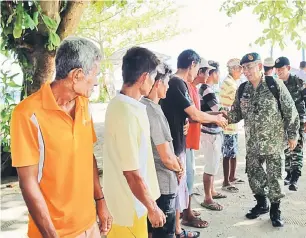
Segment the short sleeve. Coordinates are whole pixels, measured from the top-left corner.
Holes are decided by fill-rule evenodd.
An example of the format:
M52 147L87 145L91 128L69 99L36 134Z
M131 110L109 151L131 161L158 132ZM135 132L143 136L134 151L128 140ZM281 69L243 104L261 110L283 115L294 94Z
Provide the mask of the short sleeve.
M35 124L35 117L34 113L31 120L31 117L24 114L15 110L12 115L10 129L11 143L12 165L15 167L21 167L35 165L39 163L39 153L38 132L38 128Z
M117 121L114 134L115 135L115 139L114 143L118 153L122 171L131 171L140 169L139 162L139 152L140 148L139 143L141 139L141 131L138 124L137 119L135 116L129 113L125 118L125 121L121 119Z
M176 79L170 84L169 82L169 84L168 95L170 96L172 101L182 110L184 110L193 104L191 97L190 97L188 89L186 85L183 81L184 80Z
M150 126L150 131L152 140L155 146L163 144L167 142L168 142L166 137L165 136L165 135L161 119L160 119L158 115L154 120L153 118L149 116Z
M219 111L219 108L218 101L214 92L210 87L208 87L204 90L203 95L201 102L201 108L204 112L207 105L209 107L211 111Z

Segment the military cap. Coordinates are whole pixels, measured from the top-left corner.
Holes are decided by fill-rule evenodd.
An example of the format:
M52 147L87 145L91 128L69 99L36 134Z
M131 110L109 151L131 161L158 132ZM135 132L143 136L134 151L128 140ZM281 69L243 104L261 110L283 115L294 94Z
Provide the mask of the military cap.
M288 58L286 57L278 57L280 58L276 59L275 64L275 68L281 68L286 65L289 66L290 64L290 62Z
M252 62L260 61L261 59L258 53L252 52L254 53L249 53L244 56L243 57L240 62L240 66L241 65Z

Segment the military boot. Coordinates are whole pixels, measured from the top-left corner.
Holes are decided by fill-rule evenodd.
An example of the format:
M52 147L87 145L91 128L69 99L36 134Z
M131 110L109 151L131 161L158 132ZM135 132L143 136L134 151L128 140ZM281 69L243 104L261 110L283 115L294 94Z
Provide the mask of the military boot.
M300 175L300 172L295 170L293 170L291 174L291 176L289 190L293 191L297 191L298 189L297 183Z
M268 201L266 196L258 195L254 195L254 196L257 201L257 202L256 206L249 211L246 215L247 218L249 219L253 219L257 218L261 215L269 212L269 208Z
M287 171L287 175L284 181L284 185L289 185L290 184L291 176L291 172L289 171Z
M282 227L284 226L284 222L282 218L281 217L281 212L279 208L280 206L280 202L275 202L277 203L271 203L270 216L270 217L273 227Z

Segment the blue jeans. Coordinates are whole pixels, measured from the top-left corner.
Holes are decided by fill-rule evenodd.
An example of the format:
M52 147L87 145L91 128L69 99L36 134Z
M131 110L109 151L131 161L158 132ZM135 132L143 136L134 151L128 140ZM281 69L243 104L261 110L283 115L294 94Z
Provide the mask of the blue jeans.
M191 195L193 190L195 174L195 157L194 150L192 149L187 148L186 151L186 169L187 183L188 191L189 195Z

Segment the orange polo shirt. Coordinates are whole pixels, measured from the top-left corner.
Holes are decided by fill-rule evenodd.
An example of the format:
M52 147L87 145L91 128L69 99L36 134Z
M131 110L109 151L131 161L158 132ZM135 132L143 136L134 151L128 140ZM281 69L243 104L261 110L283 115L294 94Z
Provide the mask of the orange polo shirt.
M74 120L58 106L51 90L49 83L45 83L40 90L23 100L15 109L12 115L11 126L11 141L12 163L14 167L21 167L34 165L38 165L39 169L38 174L38 182L42 193L46 202L51 218L59 237L74 238L92 226L96 220L96 213L94 201L93 166L93 145L96 139L92 121L89 110L88 99L81 97L76 98L75 120ZM29 214L28 236L31 238L38 238L42 237L31 216Z
M201 124L197 122L193 121L192 122L190 118L189 120L189 127L188 132L186 136L186 148L197 150L199 150L200 139L201 131ZM199 96L197 88L192 84L188 82L187 81L188 90L192 100L193 100L195 106L199 111L200 109L200 96Z

